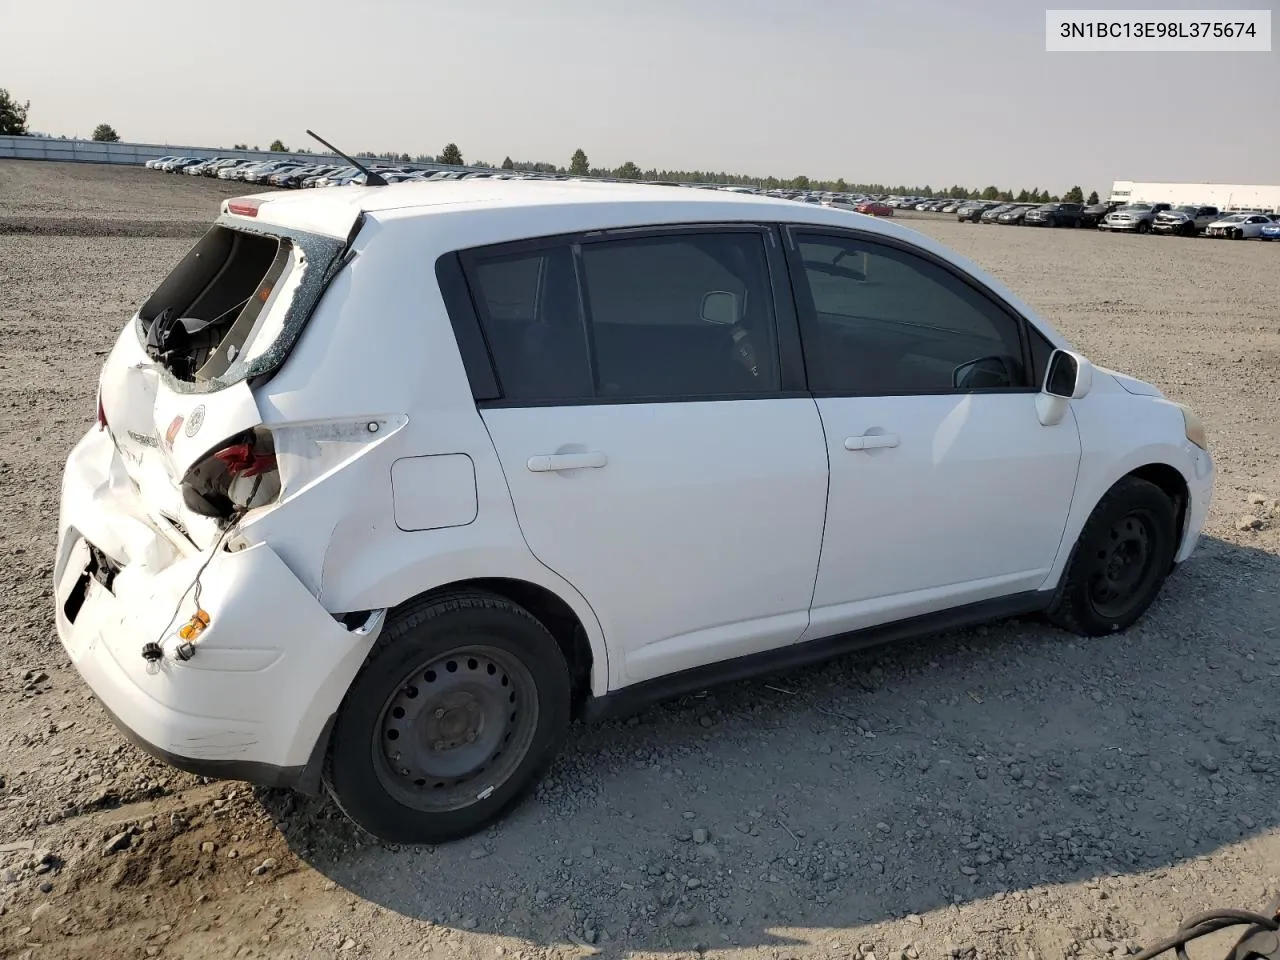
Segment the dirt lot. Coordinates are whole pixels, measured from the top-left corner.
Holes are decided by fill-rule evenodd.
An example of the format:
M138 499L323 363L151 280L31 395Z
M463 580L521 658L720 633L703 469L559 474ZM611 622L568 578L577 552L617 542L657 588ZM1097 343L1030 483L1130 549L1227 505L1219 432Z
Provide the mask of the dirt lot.
M181 775L137 752L113 728L61 652L51 624L50 578L61 461L91 421L96 369L127 317L234 187L144 171L0 161L0 555L0 857L0 957L583 957L848 958L1121 956L1189 914L1214 905L1260 906L1280 889L1280 509L1280 246L958 224L946 217L911 221L1003 277L1097 362L1152 380L1199 411L1209 427L1221 475L1201 552L1173 577L1149 617L1125 636L1081 642L1035 622L1008 623L859 655L798 674L742 684L663 705L629 721L578 730L537 795L487 834L442 848L392 849L361 839L326 802Z

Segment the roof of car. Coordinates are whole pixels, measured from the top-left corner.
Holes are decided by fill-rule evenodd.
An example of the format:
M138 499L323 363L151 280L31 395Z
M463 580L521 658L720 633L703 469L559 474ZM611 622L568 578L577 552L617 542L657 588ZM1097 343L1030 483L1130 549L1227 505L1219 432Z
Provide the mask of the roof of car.
M795 218L798 205L794 201L733 191L697 190L640 183L612 183L583 180L527 180L484 177L399 184L388 187L351 187L334 194L262 194L261 198L275 204L337 203L369 212L419 209L426 215L435 207L468 204L514 207L561 206L570 204L677 203L693 207L704 205L721 208L752 208L754 215L768 219ZM776 218L764 211L777 211Z
M585 217L587 207L598 208L600 227L687 222L790 222L853 226L850 217L857 217L856 226L865 231L907 238L930 249L936 244L916 231L842 208L729 191L690 189L635 183L609 183L586 180L541 181L483 179L407 181L382 187L346 186L299 192L269 192L250 195L263 203L256 219L345 237L360 211L394 219L457 215L467 209L491 213L500 210L535 218L548 235L560 231L560 224L596 219L595 212Z

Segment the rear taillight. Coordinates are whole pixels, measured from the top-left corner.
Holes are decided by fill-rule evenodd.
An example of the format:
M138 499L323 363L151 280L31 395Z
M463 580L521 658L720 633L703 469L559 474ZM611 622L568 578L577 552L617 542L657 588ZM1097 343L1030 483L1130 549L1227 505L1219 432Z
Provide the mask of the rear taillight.
M229 520L244 512L288 499L390 438L409 422L404 414L259 426L231 437L208 452L187 470L181 484L184 504L199 515Z
M97 394L96 407L96 420L99 431L107 428L108 424L106 415L101 395L100 387Z
M271 433L268 429L260 428L233 437L207 454L188 469L181 483L184 504L196 514L228 520L236 514L274 501L281 492L275 452Z
M230 476L251 478L276 469L276 459L274 453L260 452L253 441L233 444L216 451L214 457L221 462Z

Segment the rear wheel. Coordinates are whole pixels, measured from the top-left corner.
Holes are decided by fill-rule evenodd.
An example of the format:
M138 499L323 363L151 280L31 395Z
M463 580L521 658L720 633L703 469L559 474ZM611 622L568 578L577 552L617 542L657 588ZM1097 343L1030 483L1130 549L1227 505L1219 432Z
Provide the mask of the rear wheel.
M1081 635L1096 636L1122 631L1134 623L1154 601L1171 567L1176 547L1176 514L1172 502L1158 486L1136 477L1126 477L1113 486L1096 506L1079 537L1048 615L1054 624Z
M341 809L366 831L393 843L441 843L481 830L517 801L533 784L558 747L569 721L570 681L566 662L554 638L529 612L505 599L485 592L468 592L411 602L390 620L345 699L334 728L325 780Z

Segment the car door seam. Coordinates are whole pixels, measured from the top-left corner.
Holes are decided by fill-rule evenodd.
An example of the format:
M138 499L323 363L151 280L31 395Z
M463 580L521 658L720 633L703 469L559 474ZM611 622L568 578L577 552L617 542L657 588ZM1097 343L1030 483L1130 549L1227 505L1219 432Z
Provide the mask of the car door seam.
M806 627L801 636L805 636L812 625L812 615L817 586L819 582L825 545L826 530L830 512L832 475L830 443L820 408L816 397L810 396L817 416L823 439L823 448L826 460L826 479L822 529L820 534L818 554L814 572Z
M604 669L606 680L606 692L612 684L612 679L608 641L601 618L589 599L578 585L546 563L533 548L522 526L519 512L516 507L506 468L487 422L481 412L477 409L476 413L490 442L504 486L507 491L513 518L528 553L539 564L558 579L567 584L589 609L600 630L601 642L601 652L604 658ZM479 501L477 493L477 509L479 509Z
M1074 550L1074 544L1066 545L1066 536L1068 525L1073 514L1080 491L1080 477L1084 454L1083 443L1077 417L1075 413L1074 404L1068 404L1068 410L1075 433L1077 450L1077 458L1075 474L1073 481L1072 494L1062 520L1062 527L1059 537L1059 544L1049 569L1050 572L1040 584L1040 589L1044 589L1048 577L1052 575L1052 571L1059 568L1059 561L1065 547L1069 550Z

